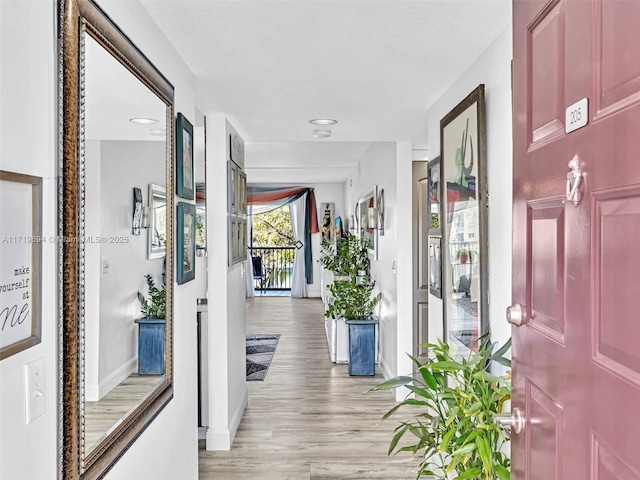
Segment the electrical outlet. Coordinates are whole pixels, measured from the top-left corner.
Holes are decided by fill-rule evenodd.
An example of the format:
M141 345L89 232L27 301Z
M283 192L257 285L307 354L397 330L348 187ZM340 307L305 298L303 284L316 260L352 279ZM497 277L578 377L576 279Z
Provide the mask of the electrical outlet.
M44 365L44 359L40 358L25 365L25 377L26 423L29 424L36 418L45 413L46 397Z

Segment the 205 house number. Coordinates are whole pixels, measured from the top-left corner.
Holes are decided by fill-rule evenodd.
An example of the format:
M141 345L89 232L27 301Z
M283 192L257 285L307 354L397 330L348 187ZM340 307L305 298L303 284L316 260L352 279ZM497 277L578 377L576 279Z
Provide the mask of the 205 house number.
M565 129L566 133L569 133L587 125L588 121L588 98L584 98L568 107L566 110Z

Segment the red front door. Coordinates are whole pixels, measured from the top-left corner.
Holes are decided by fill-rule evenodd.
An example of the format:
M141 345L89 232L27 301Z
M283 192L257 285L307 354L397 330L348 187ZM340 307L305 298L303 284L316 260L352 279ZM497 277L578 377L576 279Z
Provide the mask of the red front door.
M522 326L513 326L513 407L522 409L526 423L523 432L512 437L512 479L621 480L640 479L640 0L514 0L513 123L514 130L513 231L513 302L522 305ZM517 308L511 309L512 321L518 321ZM570 132L586 120L588 125ZM573 170L567 165L574 157Z

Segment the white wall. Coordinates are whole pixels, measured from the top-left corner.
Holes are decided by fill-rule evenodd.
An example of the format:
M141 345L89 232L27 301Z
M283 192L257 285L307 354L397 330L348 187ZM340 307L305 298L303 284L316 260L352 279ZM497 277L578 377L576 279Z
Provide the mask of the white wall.
M0 2L0 169L42 177L43 193L43 235L47 237L56 235L56 200L57 196L56 167L56 128L55 5L52 0ZM55 479L57 451L57 366L56 362L57 328L57 283L56 279L57 257L57 245L48 242L42 244L42 340L40 344L0 361L0 479ZM45 364L45 414L27 425L25 421L24 364L43 357Z
M2 169L43 177L43 233L47 236L56 235L57 197L57 137L57 101L56 4L54 0L4 1L0 2L0 79L1 88L0 129L0 160ZM41 480L57 479L57 404L58 400L57 335L57 252L55 244L43 244L42 343L0 362L0 425L0 479L31 478ZM174 288L174 398L142 434L106 476L110 480L140 478L197 480L198 476L197 429L196 330L196 306L194 281ZM101 0L102 6L175 87L175 107L189 118L193 118L195 98L194 77L137 1ZM45 361L46 413L26 426L24 419L24 364L41 357Z
M246 349L245 262L228 267L227 238L227 161L230 157L229 146L229 135L235 130L224 116L207 115L206 176L207 199L208 303L209 312L208 319L209 426L206 437L206 449L211 450L229 450L231 446L248 401L248 392L246 384Z
M487 168L490 202L488 223L489 227L488 269L489 277L489 316L492 340L503 344L510 336L510 328L505 319L505 308L510 305L511 291L511 227L512 183L512 137L511 82L512 30L509 26L474 63L428 110L428 127L429 151L434 158L440 151L440 120L479 84L484 83L487 121ZM442 331L442 300L430 295L429 300L429 314L430 334Z
M371 144L359 163L346 180L344 188L345 202L345 219L352 217L358 199L370 193L375 186L384 189L385 205L385 234L378 237L378 258L371 261L371 275L376 284L376 291L383 293L378 312L379 320L380 357L380 367L385 377L396 376L398 371L398 283L394 265L397 272L399 214L401 209L397 199L397 168L398 144L389 142L378 142Z

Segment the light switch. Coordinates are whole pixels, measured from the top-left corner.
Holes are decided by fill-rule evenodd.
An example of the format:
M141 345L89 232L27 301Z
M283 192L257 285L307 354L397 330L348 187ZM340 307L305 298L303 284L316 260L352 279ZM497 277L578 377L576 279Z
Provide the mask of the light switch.
M102 274L107 274L109 269L109 263L107 259L103 257L102 262Z
M29 424L36 418L45 413L45 407L46 393L45 384L44 359L40 358L25 365L25 388L26 392L25 396L26 404L26 423Z

